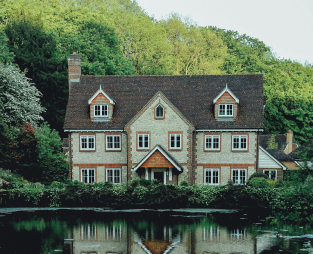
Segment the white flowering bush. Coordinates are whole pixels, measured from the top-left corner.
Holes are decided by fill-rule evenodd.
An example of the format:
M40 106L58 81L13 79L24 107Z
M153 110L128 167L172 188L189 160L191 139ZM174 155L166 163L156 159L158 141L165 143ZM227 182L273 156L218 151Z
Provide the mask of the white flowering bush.
M38 123L42 118L40 115L44 110L40 103L40 99L41 94L30 80L16 67L12 65L8 64L4 64L0 63L0 114L4 122L10 125L15 125L27 122L36 127Z

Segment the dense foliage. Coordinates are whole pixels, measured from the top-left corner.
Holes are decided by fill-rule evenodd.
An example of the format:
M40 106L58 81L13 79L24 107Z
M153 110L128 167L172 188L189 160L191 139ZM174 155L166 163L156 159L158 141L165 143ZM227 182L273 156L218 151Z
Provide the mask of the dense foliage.
M312 97L313 93L313 65L304 65L288 60L277 59L269 47L257 39L232 31L228 31L214 27L200 27L190 20L183 18L176 14L172 14L166 19L158 21L146 14L134 0L95 0L91 1L83 0L22 0L18 1L2 0L0 11L0 50L0 62L15 62L22 70L26 70L27 77L32 78L36 86L43 95L42 104L47 110L43 115L52 128L62 133L62 129L68 90L67 83L66 56L75 51L82 56L82 73L92 75L125 75L129 74L146 75L173 75L224 74L245 74L264 73L264 92L266 100L265 117L265 133L284 133L289 129L293 130L298 141L303 142L313 137Z
M15 183L7 187L8 196L3 205L10 206L48 206L67 206L78 207L83 206L100 207L123 208L180 208L193 207L224 208L228 209L232 208L249 209L271 213L278 219L287 219L293 221L313 221L313 177L309 176L303 183L287 183L283 186L279 183L272 184L263 178L254 178L256 185L250 184L245 186L229 185L216 187L208 186L187 186L165 185L143 180L133 182L128 185L124 184L116 185L107 182L90 184L84 184L76 181L65 183L53 182L49 187L38 183ZM258 179L262 181L255 181Z

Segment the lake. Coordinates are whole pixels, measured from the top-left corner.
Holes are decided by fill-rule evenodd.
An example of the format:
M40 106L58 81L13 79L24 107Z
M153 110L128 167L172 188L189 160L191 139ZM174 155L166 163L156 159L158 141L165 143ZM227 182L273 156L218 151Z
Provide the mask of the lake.
M101 209L45 209L37 210L29 208L21 209L7 208L0 208L0 254L21 253L29 253L100 254L120 254L124 253L153 254L169 253L174 254L195 253L199 254L246 253L313 253L313 228L307 225L299 226L288 225L282 222L274 225L264 218L231 210L189 209L165 210L141 210L113 211Z

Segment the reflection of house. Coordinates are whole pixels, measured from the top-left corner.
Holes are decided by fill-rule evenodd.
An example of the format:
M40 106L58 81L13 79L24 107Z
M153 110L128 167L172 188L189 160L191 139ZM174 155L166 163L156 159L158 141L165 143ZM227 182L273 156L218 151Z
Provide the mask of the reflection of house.
M69 135L70 159L70 167L73 179L87 183L109 181L115 183L125 183L137 178L155 179L162 183L178 184L184 181L195 184L222 185L231 180L236 184L242 184L257 170L258 136L263 129L263 75L161 76L81 76L80 57L74 54L69 56L69 98L65 120L64 129Z

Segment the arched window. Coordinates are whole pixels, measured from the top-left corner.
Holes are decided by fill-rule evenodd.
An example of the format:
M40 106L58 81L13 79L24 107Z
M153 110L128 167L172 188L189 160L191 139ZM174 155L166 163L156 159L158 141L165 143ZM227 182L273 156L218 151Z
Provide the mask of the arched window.
M155 110L155 114L156 118L164 118L164 108L160 105L158 105Z

